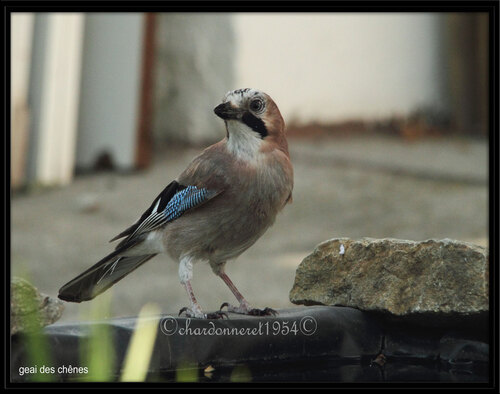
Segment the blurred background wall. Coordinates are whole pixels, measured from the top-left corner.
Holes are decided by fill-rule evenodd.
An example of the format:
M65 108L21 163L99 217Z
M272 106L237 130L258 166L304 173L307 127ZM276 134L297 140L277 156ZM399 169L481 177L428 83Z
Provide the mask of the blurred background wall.
M154 146L164 143L203 145L221 138L224 134L212 111L226 91L242 87L255 87L266 91L277 101L288 124L309 122L332 123L351 119L370 120L398 116L406 117L417 111L429 109L446 119L455 133L485 135L488 125L488 20L486 14L386 13L214 14L164 14L104 13L100 14L14 13L11 20L12 184L14 188L28 184L68 184L77 170L87 171L99 168L130 170L150 166Z
M239 82L243 84L250 82L276 92L280 97L276 97L286 118L296 118L303 122L316 120L322 122L341 121L347 118L383 118L398 113L408 113L422 105L431 105L448 109L442 81L446 78L444 60L440 55L445 45L439 26L444 22L442 14L418 13L382 13L372 14L358 13L312 14L243 14L235 16L241 45L237 59Z
M83 42L82 72L80 90L79 121L77 125L76 168L90 168L97 163L102 166L113 164L120 168L132 168L136 165L135 160L136 136L138 132L138 120L140 116L141 76L145 20L144 15L135 13L85 13L85 28Z
M236 48L233 15L213 13L207 14L189 13L157 14L157 22L155 56L154 116L153 133L155 141L180 142L200 145L210 143L221 138L220 123L211 110L221 99L225 92L235 89L235 56Z

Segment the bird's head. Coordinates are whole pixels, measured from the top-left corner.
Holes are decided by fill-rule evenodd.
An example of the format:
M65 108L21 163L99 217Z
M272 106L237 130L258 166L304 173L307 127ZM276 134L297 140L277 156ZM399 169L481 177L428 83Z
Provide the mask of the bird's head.
M246 88L228 92L224 97L221 104L214 108L214 113L225 121L228 141L235 140L247 140L256 144L254 145L265 146L271 144L277 145L287 151L286 139L284 133L285 123L277 106L270 96L265 93L255 89ZM257 143L256 139L262 141L262 143Z

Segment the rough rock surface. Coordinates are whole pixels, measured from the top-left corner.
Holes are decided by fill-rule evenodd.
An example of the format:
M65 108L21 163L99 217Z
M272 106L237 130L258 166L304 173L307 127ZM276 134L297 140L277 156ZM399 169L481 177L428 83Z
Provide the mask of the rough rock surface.
M468 243L449 239L437 240L428 240L420 242L404 240L364 238L360 239L339 238L326 241L318 245L313 252L302 261L296 272L295 282L290 293L291 303L308 305L319 304L354 307L361 310L383 312L398 316L426 314L469 315L488 312L488 284L489 278L488 249Z
M12 335L20 331L25 332L51 324L58 320L61 316L64 309L64 305L62 301L53 298L41 293L31 284L27 280L17 277L13 277L11 281L11 323L10 327Z

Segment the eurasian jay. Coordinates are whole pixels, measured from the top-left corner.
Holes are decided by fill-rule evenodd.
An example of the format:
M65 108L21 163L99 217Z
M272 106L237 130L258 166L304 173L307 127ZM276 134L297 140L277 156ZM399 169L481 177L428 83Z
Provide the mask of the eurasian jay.
M231 312L254 315L275 314L274 310L267 308L261 310L252 308L225 273L226 262L236 258L257 241L274 222L278 212L292 200L293 170L289 155L284 121L277 106L270 96L260 91L248 88L230 91L223 97L223 102L214 109L215 114L224 120L226 129L226 138L207 148L189 164L185 170L156 197L151 205L134 224L113 238L110 242L122 238L115 250L61 288L58 297L64 301L77 302L91 300L159 253L168 253L174 260L179 262L179 277L190 299L190 307L181 309L188 317L203 318L221 318L226 314L221 311L224 306ZM208 261L214 273L224 281L240 303L237 307L224 302L218 312L205 314L196 300L191 284L193 264L198 261Z

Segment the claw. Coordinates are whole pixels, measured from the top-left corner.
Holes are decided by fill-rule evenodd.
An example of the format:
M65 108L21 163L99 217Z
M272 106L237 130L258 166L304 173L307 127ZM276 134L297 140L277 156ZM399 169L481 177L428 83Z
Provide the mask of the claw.
M278 315L278 312L271 308L267 307L263 309L251 308L248 307L248 304L242 304L241 303L239 307L235 307L226 302L224 302L219 309L219 313L225 307L227 307L228 312L232 312L242 314L254 316L274 316Z
M220 311L218 311L211 313L206 314L202 312L196 313L188 307L183 307L179 312L178 316L185 312L186 316L186 317L190 318L211 319L224 319L224 317L228 319L228 315L224 312Z
M224 312L220 311L216 311L216 312L206 314L206 318L209 319L224 319L224 317L227 319L229 319L228 315Z
M184 311L186 316L186 317L191 318L202 318L200 319L206 318L206 314L201 311L201 310L196 312L191 309L187 307L183 307L179 312L178 316L180 316Z
M247 312L249 315L256 316L274 316L278 315L278 312L271 308L267 307L263 309L255 309L257 308L252 309Z

